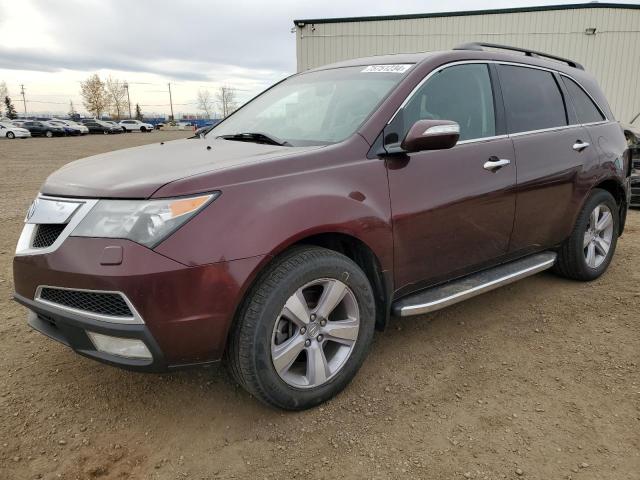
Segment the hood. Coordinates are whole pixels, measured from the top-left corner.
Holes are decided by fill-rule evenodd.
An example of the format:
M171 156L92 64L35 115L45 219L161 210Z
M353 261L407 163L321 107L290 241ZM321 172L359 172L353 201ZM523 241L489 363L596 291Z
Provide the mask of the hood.
M238 167L286 156L294 155L321 147L284 147L237 141L193 138L153 144L101 154L69 163L48 177L40 191L44 194L58 196L67 196L92 198L148 198L163 185L190 176Z

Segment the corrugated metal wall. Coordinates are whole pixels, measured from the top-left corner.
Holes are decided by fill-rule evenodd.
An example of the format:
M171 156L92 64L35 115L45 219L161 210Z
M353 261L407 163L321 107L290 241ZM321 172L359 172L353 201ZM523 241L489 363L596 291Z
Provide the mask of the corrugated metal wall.
M640 111L640 10L616 8L586 8L569 10L555 10L408 19L307 24L296 29L297 63L299 71L346 59L372 55L440 50L449 49L463 42L482 41L518 46L542 51L573 59L583 64L588 71L595 75L605 92L618 119L627 122ZM585 35L585 28L597 28L595 35Z

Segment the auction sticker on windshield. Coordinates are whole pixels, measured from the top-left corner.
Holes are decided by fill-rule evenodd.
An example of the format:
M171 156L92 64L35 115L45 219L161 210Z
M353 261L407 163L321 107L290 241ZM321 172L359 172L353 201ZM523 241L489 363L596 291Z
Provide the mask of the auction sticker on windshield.
M387 65L372 65L368 66L361 71L361 73L403 73L407 71L413 65L409 64L389 64Z

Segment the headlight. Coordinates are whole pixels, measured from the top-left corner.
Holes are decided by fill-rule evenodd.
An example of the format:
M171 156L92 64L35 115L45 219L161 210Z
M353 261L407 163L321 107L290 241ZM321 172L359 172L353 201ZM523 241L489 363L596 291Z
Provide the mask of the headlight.
M85 237L122 238L128 239L152 248L190 219L199 211L219 196L220 192L199 196L152 200L100 200L74 230L70 236Z

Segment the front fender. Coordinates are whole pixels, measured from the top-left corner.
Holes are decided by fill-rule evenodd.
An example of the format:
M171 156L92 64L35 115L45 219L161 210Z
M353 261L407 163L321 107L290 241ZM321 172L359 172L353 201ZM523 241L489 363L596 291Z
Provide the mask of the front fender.
M156 251L189 266L201 265L262 255L275 255L291 244L306 237L326 232L339 232L358 238L374 251L384 271L393 267L391 216L385 163L379 160L362 158L335 162L322 168L314 168L295 173L284 173L274 176L222 186L214 185L210 190L219 189L223 194L209 206L157 247ZM312 162L308 159L298 159L302 162Z

